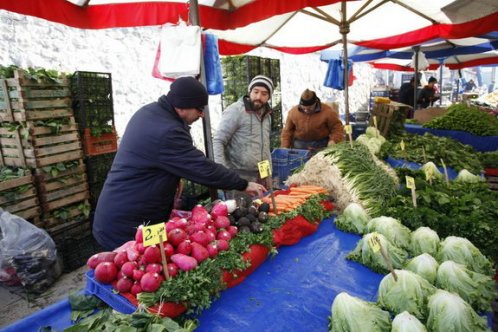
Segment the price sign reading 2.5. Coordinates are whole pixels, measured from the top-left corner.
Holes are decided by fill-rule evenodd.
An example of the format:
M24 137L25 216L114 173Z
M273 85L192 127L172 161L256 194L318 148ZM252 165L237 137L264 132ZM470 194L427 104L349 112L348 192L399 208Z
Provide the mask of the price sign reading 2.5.
M164 223L159 223L159 224L147 226L144 226L142 232L143 230L143 243L144 247L150 246L161 242L161 236L163 242L167 240L167 236L165 230Z

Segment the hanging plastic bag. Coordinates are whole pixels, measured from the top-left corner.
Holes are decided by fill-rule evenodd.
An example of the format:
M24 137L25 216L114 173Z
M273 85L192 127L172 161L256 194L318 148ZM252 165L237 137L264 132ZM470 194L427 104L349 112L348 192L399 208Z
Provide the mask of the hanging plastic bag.
M206 79L206 87L209 95L213 95L220 94L224 92L223 76L221 67L221 63L219 55L218 44L218 40L215 35L206 33L202 35L203 39L204 59L204 63Z
M342 59L333 59L328 61L329 63L324 83L324 86L332 88L339 90L344 90L344 67ZM353 65L352 61L348 61L348 75L349 82L348 86L351 86L355 78L352 74L352 65Z
M162 27L161 34L160 50L158 68L161 76L175 79L184 76L194 76L198 75L200 71L201 47L201 28L198 26L188 26L183 22L177 25L167 24Z
M62 270L58 260L56 247L52 239L47 232L35 226L27 221L0 208L0 281L8 285L14 285L21 284L27 290L34 293L40 293L46 290L61 274Z

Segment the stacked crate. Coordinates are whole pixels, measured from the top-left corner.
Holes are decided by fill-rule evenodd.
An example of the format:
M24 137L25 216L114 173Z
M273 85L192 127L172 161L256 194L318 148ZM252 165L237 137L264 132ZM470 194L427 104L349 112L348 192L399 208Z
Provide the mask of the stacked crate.
M46 79L34 79L22 70L16 70L13 78L4 79L0 80L0 120L3 124L0 136L1 155L2 163L6 166L29 168L33 172L38 193L38 198L41 209L41 225L50 232L63 229L71 224L85 222L89 193L83 161L83 153L76 123L71 108L71 93L69 87L69 80L64 77L56 80Z
M113 98L112 97L112 78L110 73L86 72L80 71L73 74L71 87L73 102L73 107L83 140L85 156L90 192L90 200L92 211L95 209L99 196L117 150L117 137L114 125Z

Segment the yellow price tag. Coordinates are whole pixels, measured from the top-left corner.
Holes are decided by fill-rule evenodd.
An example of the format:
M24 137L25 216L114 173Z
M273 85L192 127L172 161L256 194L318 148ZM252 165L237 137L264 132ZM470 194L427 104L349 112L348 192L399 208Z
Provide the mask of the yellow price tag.
M429 168L431 167L427 168L426 167L425 172L426 180L430 180L434 178L434 172L433 168Z
M415 186L415 182L413 177L407 176L406 177L406 187L409 189L416 189Z
M264 160L260 162L258 162L258 167L260 175L261 178L263 179L269 176L271 176L271 171L270 164L268 160Z
M162 240L163 242L167 240L167 235L165 229L164 223L161 223L149 226L144 226L143 229L143 243L144 247L150 246L152 245L159 244L160 242L160 235L162 235Z
M345 133L349 135L350 134L352 134L352 126L348 124L349 125L345 125L344 127Z
M404 140L401 140L400 145L402 151L406 150L405 149L405 145Z
M377 234L374 234L369 238L368 243L370 247L371 247L373 252L377 252L379 251L381 247L380 240Z

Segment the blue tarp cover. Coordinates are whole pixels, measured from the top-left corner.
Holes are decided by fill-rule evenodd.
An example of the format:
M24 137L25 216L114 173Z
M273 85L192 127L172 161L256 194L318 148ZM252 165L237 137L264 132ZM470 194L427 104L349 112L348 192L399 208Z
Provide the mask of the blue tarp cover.
M408 133L423 135L427 132L434 135L439 136L452 138L464 144L471 145L476 151L483 152L493 151L498 150L498 136L477 136L467 132L462 131L448 130L425 128L419 125L409 124L405 124L405 128Z
M332 218L323 221L316 233L303 239L297 245L279 248L279 253L273 258L269 258L240 285L222 292L221 297L213 303L209 309L203 312L199 318L200 326L196 331L317 331L328 331L328 318L331 313L331 305L336 295L344 291L351 295L370 301L375 301L378 287L383 275L375 273L363 265L345 259L346 255L355 248L360 236L343 232L336 229Z

